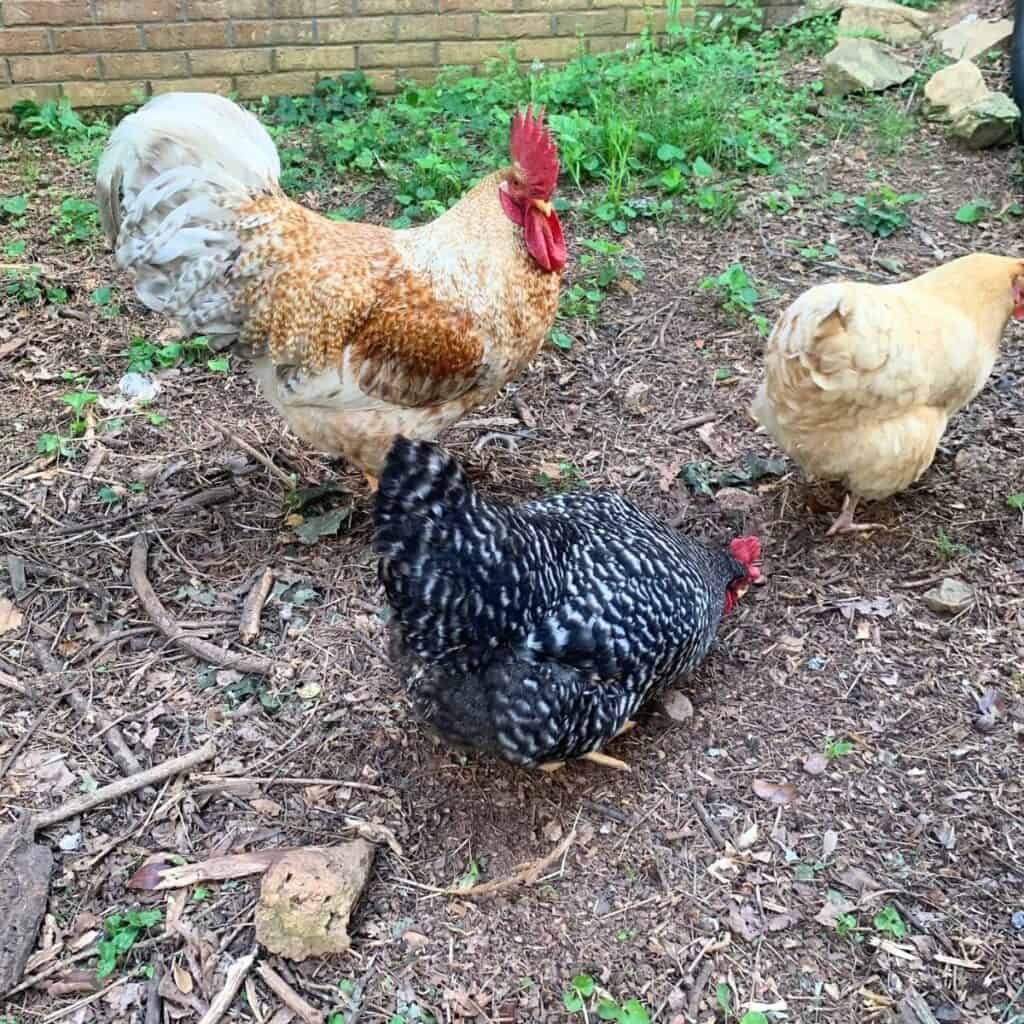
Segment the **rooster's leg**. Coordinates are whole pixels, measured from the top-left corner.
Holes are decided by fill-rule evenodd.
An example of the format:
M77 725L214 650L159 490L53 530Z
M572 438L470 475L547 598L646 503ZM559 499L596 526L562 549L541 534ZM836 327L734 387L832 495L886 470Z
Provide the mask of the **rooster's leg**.
M826 534L827 538L842 533L866 531L883 528L882 524L872 523L854 523L853 516L859 497L847 493L844 499L842 509L840 514Z
M378 479L374 476L368 473L364 473L371 494L375 494L378 489Z

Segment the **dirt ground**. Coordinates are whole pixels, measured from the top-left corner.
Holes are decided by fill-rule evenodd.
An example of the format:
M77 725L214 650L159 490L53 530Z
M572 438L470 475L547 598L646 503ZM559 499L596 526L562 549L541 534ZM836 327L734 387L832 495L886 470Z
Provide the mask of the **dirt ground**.
M920 124L895 156L878 154L867 130L793 153L784 181L804 182L810 194L781 216L759 200L782 185L771 177L742 186L741 216L717 225L693 218L637 231L628 242L647 274L637 288L615 287L597 322L571 324L572 350L546 349L506 394L444 437L487 491L520 499L542 493L541 475L567 463L590 486L610 485L697 535L761 534L767 578L724 623L714 654L682 688L695 705L691 721L675 722L656 706L609 751L632 765L629 776L585 763L545 776L447 750L419 728L384 656L383 601L369 549L369 504L359 475L289 436L240 366L214 373L203 364L156 372L162 390L147 412L93 409L97 428L72 461L37 455L37 436L66 430L70 410L59 398L81 385L113 399L132 337L174 337L132 299L101 246L67 246L47 236L51 193L91 194L88 174L37 144L5 140L0 193L22 192L25 161L42 164L26 228L31 258L69 295L65 306L8 308L0 333L0 412L5 440L0 471L0 596L16 606L0 629L0 765L34 729L0 784L3 824L21 807L38 812L121 777L96 716L114 724L143 768L190 751L218 732L217 760L200 770L253 781L213 782L197 774L105 805L40 833L57 858L35 972L52 972L0 1008L0 1021L142 1021L146 999L145 964L190 975L193 993L164 1001L171 1019L197 1020L233 960L251 951L258 878L190 889L183 915L215 950L204 967L188 942L157 929L98 987L78 939L115 911L168 906L168 894L131 891L125 882L146 856L161 851L186 858L342 841L390 829L352 923L349 953L294 963L268 958L309 1004L347 1020L342 981L364 981L360 1021L565 1022L569 979L584 971L617 1000L640 999L653 1021L725 1020L715 991L731 990L729 1021L759 1003L770 1019L803 1022L893 1020L918 992L939 1021L1024 1022L1024 800L1024 522L1005 498L1024 489L1024 330L1013 324L987 390L950 425L932 469L907 494L864 510L885 529L829 541L822 536L842 496L792 473L764 479L727 503L693 492L677 474L692 462L737 468L747 455L778 456L745 413L758 378L762 338L721 309L700 281L739 260L762 291L757 311L770 318L808 285L848 273L864 280L895 280L880 257L907 276L969 251L1020 252L1020 218L994 216L1022 198L1016 150L964 153L935 128ZM169 614L188 635L236 650L243 599L267 568L276 581L253 649L291 668L291 679L213 669L165 638L139 601L128 572L133 543L148 536L148 578ZM896 192L923 191L909 228L881 241L841 222L827 195L869 191L880 167ZM499 878L549 852L575 828L572 845L534 885L486 901L440 896L429 888ZM336 535L301 544L286 499L289 473L303 486L338 485L313 511L349 506ZM928 610L921 596L946 576L968 582L977 600L954 618ZM259 981L239 993L229 1019L267 1021L279 1002ZM975 226L956 223L955 211L983 196L994 212ZM788 805L757 796L755 779L796 787ZM72 683L93 707L85 718L54 697ZM817 263L794 256L789 240L839 251ZM89 300L94 288L115 283L116 318ZM62 679L39 675L39 647L65 666ZM517 449L474 443L492 430L516 434ZM902 936L874 924L887 907L907 926ZM991 690L1001 697L991 716L978 715ZM11 557L25 565L25 581L11 579ZM713 413L711 431L685 425ZM569 240L592 231L568 222Z

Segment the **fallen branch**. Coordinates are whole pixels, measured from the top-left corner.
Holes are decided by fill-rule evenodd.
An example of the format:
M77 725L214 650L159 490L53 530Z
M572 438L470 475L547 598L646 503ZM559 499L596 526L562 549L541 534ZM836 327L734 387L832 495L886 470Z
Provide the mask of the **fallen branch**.
M698 415L677 422L673 425L678 429L688 429L701 426L715 421L719 417L718 413L709 413Z
M126 883L127 888L151 891L158 891L186 887L205 881L220 881L240 878L263 873L285 856L292 851L289 847L274 850L220 856L191 864L166 866L161 861L152 861L138 869Z
M130 580L142 606L161 633L188 653L208 663L246 673L268 676L277 674L287 678L293 674L291 669L271 659L255 654L239 655L206 641L187 634L162 605L147 576L148 538L144 533L138 533L133 543L130 562Z
M74 710L84 718L91 712L95 723L103 735L104 742L117 765L126 776L135 775L143 771L141 764L127 745L120 730L96 706L91 706L88 698L79 690L72 686L63 691L62 696ZM58 659L52 655L45 643L37 641L32 644L33 654L45 672L58 677L65 671Z
M693 797L693 805L697 814L713 842L721 849L726 849L726 841L721 832L712 820L706 808L703 803L698 797Z
M252 952L236 960L228 970L224 985L211 1002L209 1009L200 1020L198 1024L216 1024L224 1015L230 1007L253 963L256 955L255 947Z
M227 441L234 445L254 459L266 468L284 484L290 493L295 487L295 482L292 476L280 468L266 455L242 439L232 433L224 427L217 424L216 428Z
M344 787L372 792L383 793L391 792L390 787L382 786L355 781L314 777L267 777L233 776L210 773L197 773L194 779L202 784L197 792L210 791L220 785L236 784L249 784L263 786L283 785L329 787Z
M690 990L687 1011L687 1019L695 1021L699 1019L698 1012L702 996L714 967L714 962L709 959L704 965Z
M189 753L154 766L139 773L99 788L95 792L77 797L50 811L41 812L32 819L31 826L35 831L43 829L88 811L93 808L188 770L196 765L212 760L216 753L216 745L210 740L201 747Z
M366 969L354 987L352 992L348 997L348 1009L347 1024L356 1024L361 1014L363 997L374 966L377 959L378 954L374 953L371 957Z
M0 670L0 686L19 694L24 697L32 697L31 692L25 687L14 677Z
M274 574L270 568L266 568L258 580L253 586L246 597L243 606L239 626L239 637L243 643L248 644L255 640L259 633L260 620L265 603L270 593L274 579Z
M267 962L261 962L257 968L257 972L261 978L276 996L292 1011L308 1024L323 1024L324 1015L302 998Z

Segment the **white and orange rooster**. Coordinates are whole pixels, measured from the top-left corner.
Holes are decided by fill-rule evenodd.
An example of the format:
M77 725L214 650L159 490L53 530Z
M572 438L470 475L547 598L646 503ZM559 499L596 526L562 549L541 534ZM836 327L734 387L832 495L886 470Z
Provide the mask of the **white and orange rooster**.
M906 282L883 286L842 281L812 287L795 300L778 320L765 348L765 376L750 412L806 472L821 479L842 481L847 489L843 508L827 535L875 528L877 524L855 523L852 516L859 499L883 499L909 487L929 468L950 417L980 393L993 367L1008 319L1024 317L1024 261L980 253L962 257Z
M372 490L395 435L429 439L492 396L523 369L542 346L556 312L566 247L558 217L550 205L559 169L557 150L540 113L517 113L510 127L511 166L487 176L435 222L405 230L329 220L288 199L278 185L280 162L272 140L254 116L222 96L174 92L153 99L115 129L98 166L97 189L102 223L119 266L130 273L141 302L176 319L183 331L208 335L217 349L230 346L252 362L252 373L293 431L309 444L346 458L364 471Z

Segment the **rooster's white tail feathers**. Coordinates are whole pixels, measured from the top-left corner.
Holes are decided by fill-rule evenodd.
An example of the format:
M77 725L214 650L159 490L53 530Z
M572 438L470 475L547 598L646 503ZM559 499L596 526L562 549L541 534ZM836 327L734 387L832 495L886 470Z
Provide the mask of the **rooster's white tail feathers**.
M140 111L125 118L113 132L100 161L97 176L97 193L101 221L119 266L133 274L137 296L149 308L177 318L186 331L225 335L224 343L237 334L239 316L233 305L234 286L225 275L240 245L232 205L250 195L276 187L281 165L271 137L254 116L222 96L202 93L169 93L151 100Z

